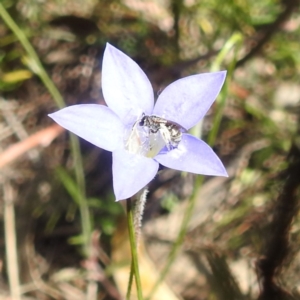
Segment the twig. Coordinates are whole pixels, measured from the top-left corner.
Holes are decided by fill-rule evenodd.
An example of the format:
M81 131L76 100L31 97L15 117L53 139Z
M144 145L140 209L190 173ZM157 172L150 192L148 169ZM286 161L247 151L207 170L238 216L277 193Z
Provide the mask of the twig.
M92 233L91 240L91 244L89 256L83 263L83 266L87 269L88 275L87 279L88 279L87 295L86 299L89 300L97 299L98 286L97 282L101 283L101 284L112 299L121 300L121 296L115 286L110 282L98 261L99 255L99 251L101 248L99 244L100 232L96 230Z
M8 125L13 131L16 136L21 140L23 140L29 137L29 136L23 125L21 120L16 116L12 109L11 109L7 106L4 105L3 108L1 105L1 109L3 112L3 116L5 120ZM34 149L28 152L28 154L29 158L33 161L37 161L38 158L39 160L39 152L36 150L38 149ZM4 99L0 99L1 104L5 102Z
M14 200L15 196L12 186L7 182L3 185L4 193L4 216L5 238L5 242L7 262L8 276L10 291L12 299L16 300L20 300L21 298L20 286L19 277L18 256L17 251L17 242L15 220Z
M47 295L55 299L63 299L63 294L56 289L44 282L42 278L42 274L40 272L35 259L36 256L34 246L34 241L32 236L28 236L26 239L25 247L25 251L29 270L32 279L32 283L35 287L35 290L38 290ZM33 286L32 289L33 291Z
M65 130L58 125L55 124L32 135L27 138L26 139L15 144L6 149L4 152L0 153L0 168L12 162L28 151L38 146L42 146L45 147L49 145L52 141L54 139Z

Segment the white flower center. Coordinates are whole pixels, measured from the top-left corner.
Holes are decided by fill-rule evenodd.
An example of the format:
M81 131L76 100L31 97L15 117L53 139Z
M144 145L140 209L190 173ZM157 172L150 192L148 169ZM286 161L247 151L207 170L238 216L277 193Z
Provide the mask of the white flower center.
M131 129L125 136L125 147L129 152L148 157L154 157L165 147L170 150L177 148L181 140L183 128L179 125L157 116L148 116L144 115L136 121Z

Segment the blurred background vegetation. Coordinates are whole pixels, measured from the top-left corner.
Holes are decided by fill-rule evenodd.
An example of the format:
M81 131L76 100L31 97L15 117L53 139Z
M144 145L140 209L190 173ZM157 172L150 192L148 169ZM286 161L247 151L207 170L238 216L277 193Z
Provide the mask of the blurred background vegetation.
M213 147L225 164L230 178L206 178L200 189L194 175L163 169L150 185L144 221L140 255L143 282L155 281L169 257L170 248L177 237L185 208L192 194L196 202L182 246L161 287L152 299L300 299L300 221L298 216L300 173L300 25L299 0L233 0L40 0L1 0L0 45L0 217L0 299L123 299L126 289L129 261L122 203L115 203L112 191L111 154L80 139L83 171L73 167L81 164L75 141L46 116L63 105L52 83L58 88L66 105L81 103L105 103L101 91L101 63L106 42L111 43L137 61L149 77L157 94L170 82L191 74L228 69L228 77L221 95L200 127L195 129L195 133L214 143ZM42 64L24 45L27 38ZM6 10L19 28L14 28L5 16ZM87 255L82 245L87 244L93 250ZM85 240L84 233L91 233L91 240Z

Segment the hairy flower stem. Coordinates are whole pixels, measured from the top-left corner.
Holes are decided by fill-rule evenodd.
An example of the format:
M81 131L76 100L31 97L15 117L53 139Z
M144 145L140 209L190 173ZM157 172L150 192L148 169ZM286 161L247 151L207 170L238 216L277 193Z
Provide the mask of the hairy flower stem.
M147 187L144 187L137 195L137 199L135 203L134 210L134 221L135 235L137 246L139 245L140 230L141 230L142 221L145 205L147 199L147 195L148 191Z
M133 275L134 275L137 289L138 300L143 300L141 283L138 264L137 246L136 242L135 233L134 221L133 217L134 211L131 198L126 200L127 210L127 218L129 237L131 251L132 261L128 289L126 297L127 300L131 299L130 298L130 294Z

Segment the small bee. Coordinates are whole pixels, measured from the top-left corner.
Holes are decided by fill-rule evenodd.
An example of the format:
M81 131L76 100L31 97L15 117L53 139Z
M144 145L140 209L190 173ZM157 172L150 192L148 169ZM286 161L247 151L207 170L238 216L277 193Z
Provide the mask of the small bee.
M149 128L149 133L154 134L155 134L159 131L162 137L166 144L168 150L173 150L171 149L177 148L181 140L182 135L183 134L181 133L186 131L183 127L176 123L162 118L154 115L150 116L143 115L140 120L139 122L139 126L141 126Z

